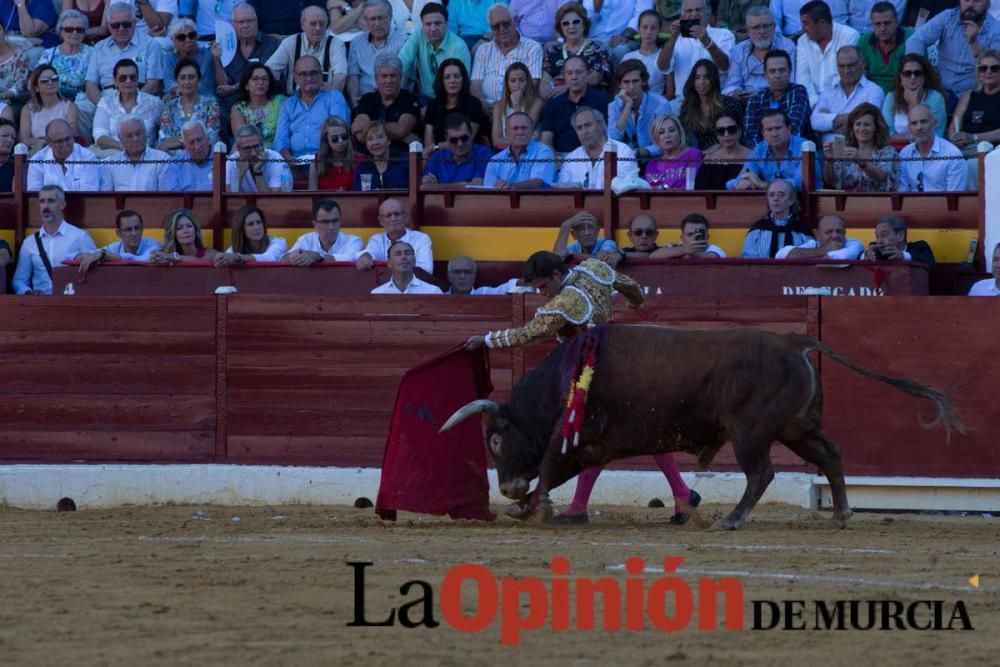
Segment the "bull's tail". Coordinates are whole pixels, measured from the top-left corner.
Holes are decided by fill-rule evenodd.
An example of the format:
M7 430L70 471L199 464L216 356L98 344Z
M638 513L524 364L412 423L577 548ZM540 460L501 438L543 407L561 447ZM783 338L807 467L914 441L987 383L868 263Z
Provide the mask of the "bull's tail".
M937 409L935 417L930 422L920 418L921 425L928 429L940 425L944 427L949 440L953 431L964 435L967 431L953 399L950 394L938 388L913 381L872 371L853 362L818 340L805 336L797 336L804 348L804 354L814 350L827 356L833 360L865 376L885 383L913 397L928 400L934 403Z

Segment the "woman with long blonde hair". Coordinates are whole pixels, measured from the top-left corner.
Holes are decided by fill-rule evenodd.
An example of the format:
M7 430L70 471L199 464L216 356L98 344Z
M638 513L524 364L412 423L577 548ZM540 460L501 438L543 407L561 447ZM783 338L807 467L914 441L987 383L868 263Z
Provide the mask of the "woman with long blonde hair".
M186 262L202 262L214 260L219 253L213 249L205 247L202 237L202 231L192 211L188 209L180 208L168 214L164 221L164 241L163 248L154 252L151 257L152 262L159 264L174 264Z

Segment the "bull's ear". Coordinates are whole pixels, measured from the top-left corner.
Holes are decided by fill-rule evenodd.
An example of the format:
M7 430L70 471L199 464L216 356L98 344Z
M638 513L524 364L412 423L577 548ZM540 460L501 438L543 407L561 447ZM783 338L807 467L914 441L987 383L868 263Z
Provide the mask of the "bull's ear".
M510 420L502 416L484 412L485 424L488 430L493 431L504 431L510 426Z

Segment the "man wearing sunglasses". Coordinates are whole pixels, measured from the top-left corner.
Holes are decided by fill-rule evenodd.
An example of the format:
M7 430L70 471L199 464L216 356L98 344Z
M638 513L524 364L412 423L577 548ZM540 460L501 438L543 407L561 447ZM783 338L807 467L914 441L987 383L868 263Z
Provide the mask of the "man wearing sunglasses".
M439 149L430 155L422 180L424 185L447 185L458 186L482 184L487 165L493 153L485 146L474 142L469 119L464 114L452 113L445 118L445 134L448 147Z
M86 95L96 111L96 105L105 91L113 90L114 84L114 67L119 60L130 59L138 65L139 83L142 91L154 95L160 95L163 80L162 59L163 49L157 42L137 33L135 17L131 5L121 2L116 2L109 7L108 14L109 37L96 43L89 62L86 80ZM84 110L81 106L80 111L82 116Z
M481 44L475 51L472 71L470 75L472 94L479 98L489 110L502 96L505 72L510 65L516 62L522 63L528 68L537 90L542 70L542 47L538 42L521 36L516 27L510 12L505 6L494 5L490 10L488 17L494 40Z
M631 258L647 258L660 247L656 242L659 232L656 220L650 215L642 213L635 216L630 222L627 234L632 246L620 248L624 260Z

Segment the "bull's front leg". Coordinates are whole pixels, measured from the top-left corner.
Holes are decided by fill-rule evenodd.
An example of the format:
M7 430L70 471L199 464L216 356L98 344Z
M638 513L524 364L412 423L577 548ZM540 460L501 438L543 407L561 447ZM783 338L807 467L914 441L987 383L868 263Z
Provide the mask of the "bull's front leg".
M549 495L550 491L557 488L580 473L585 467L577 459L572 451L567 454L562 454L562 440L554 438L545 454L539 469L539 480L535 490L532 495L532 505L535 509L534 516L543 522L549 522L553 517L554 513Z

